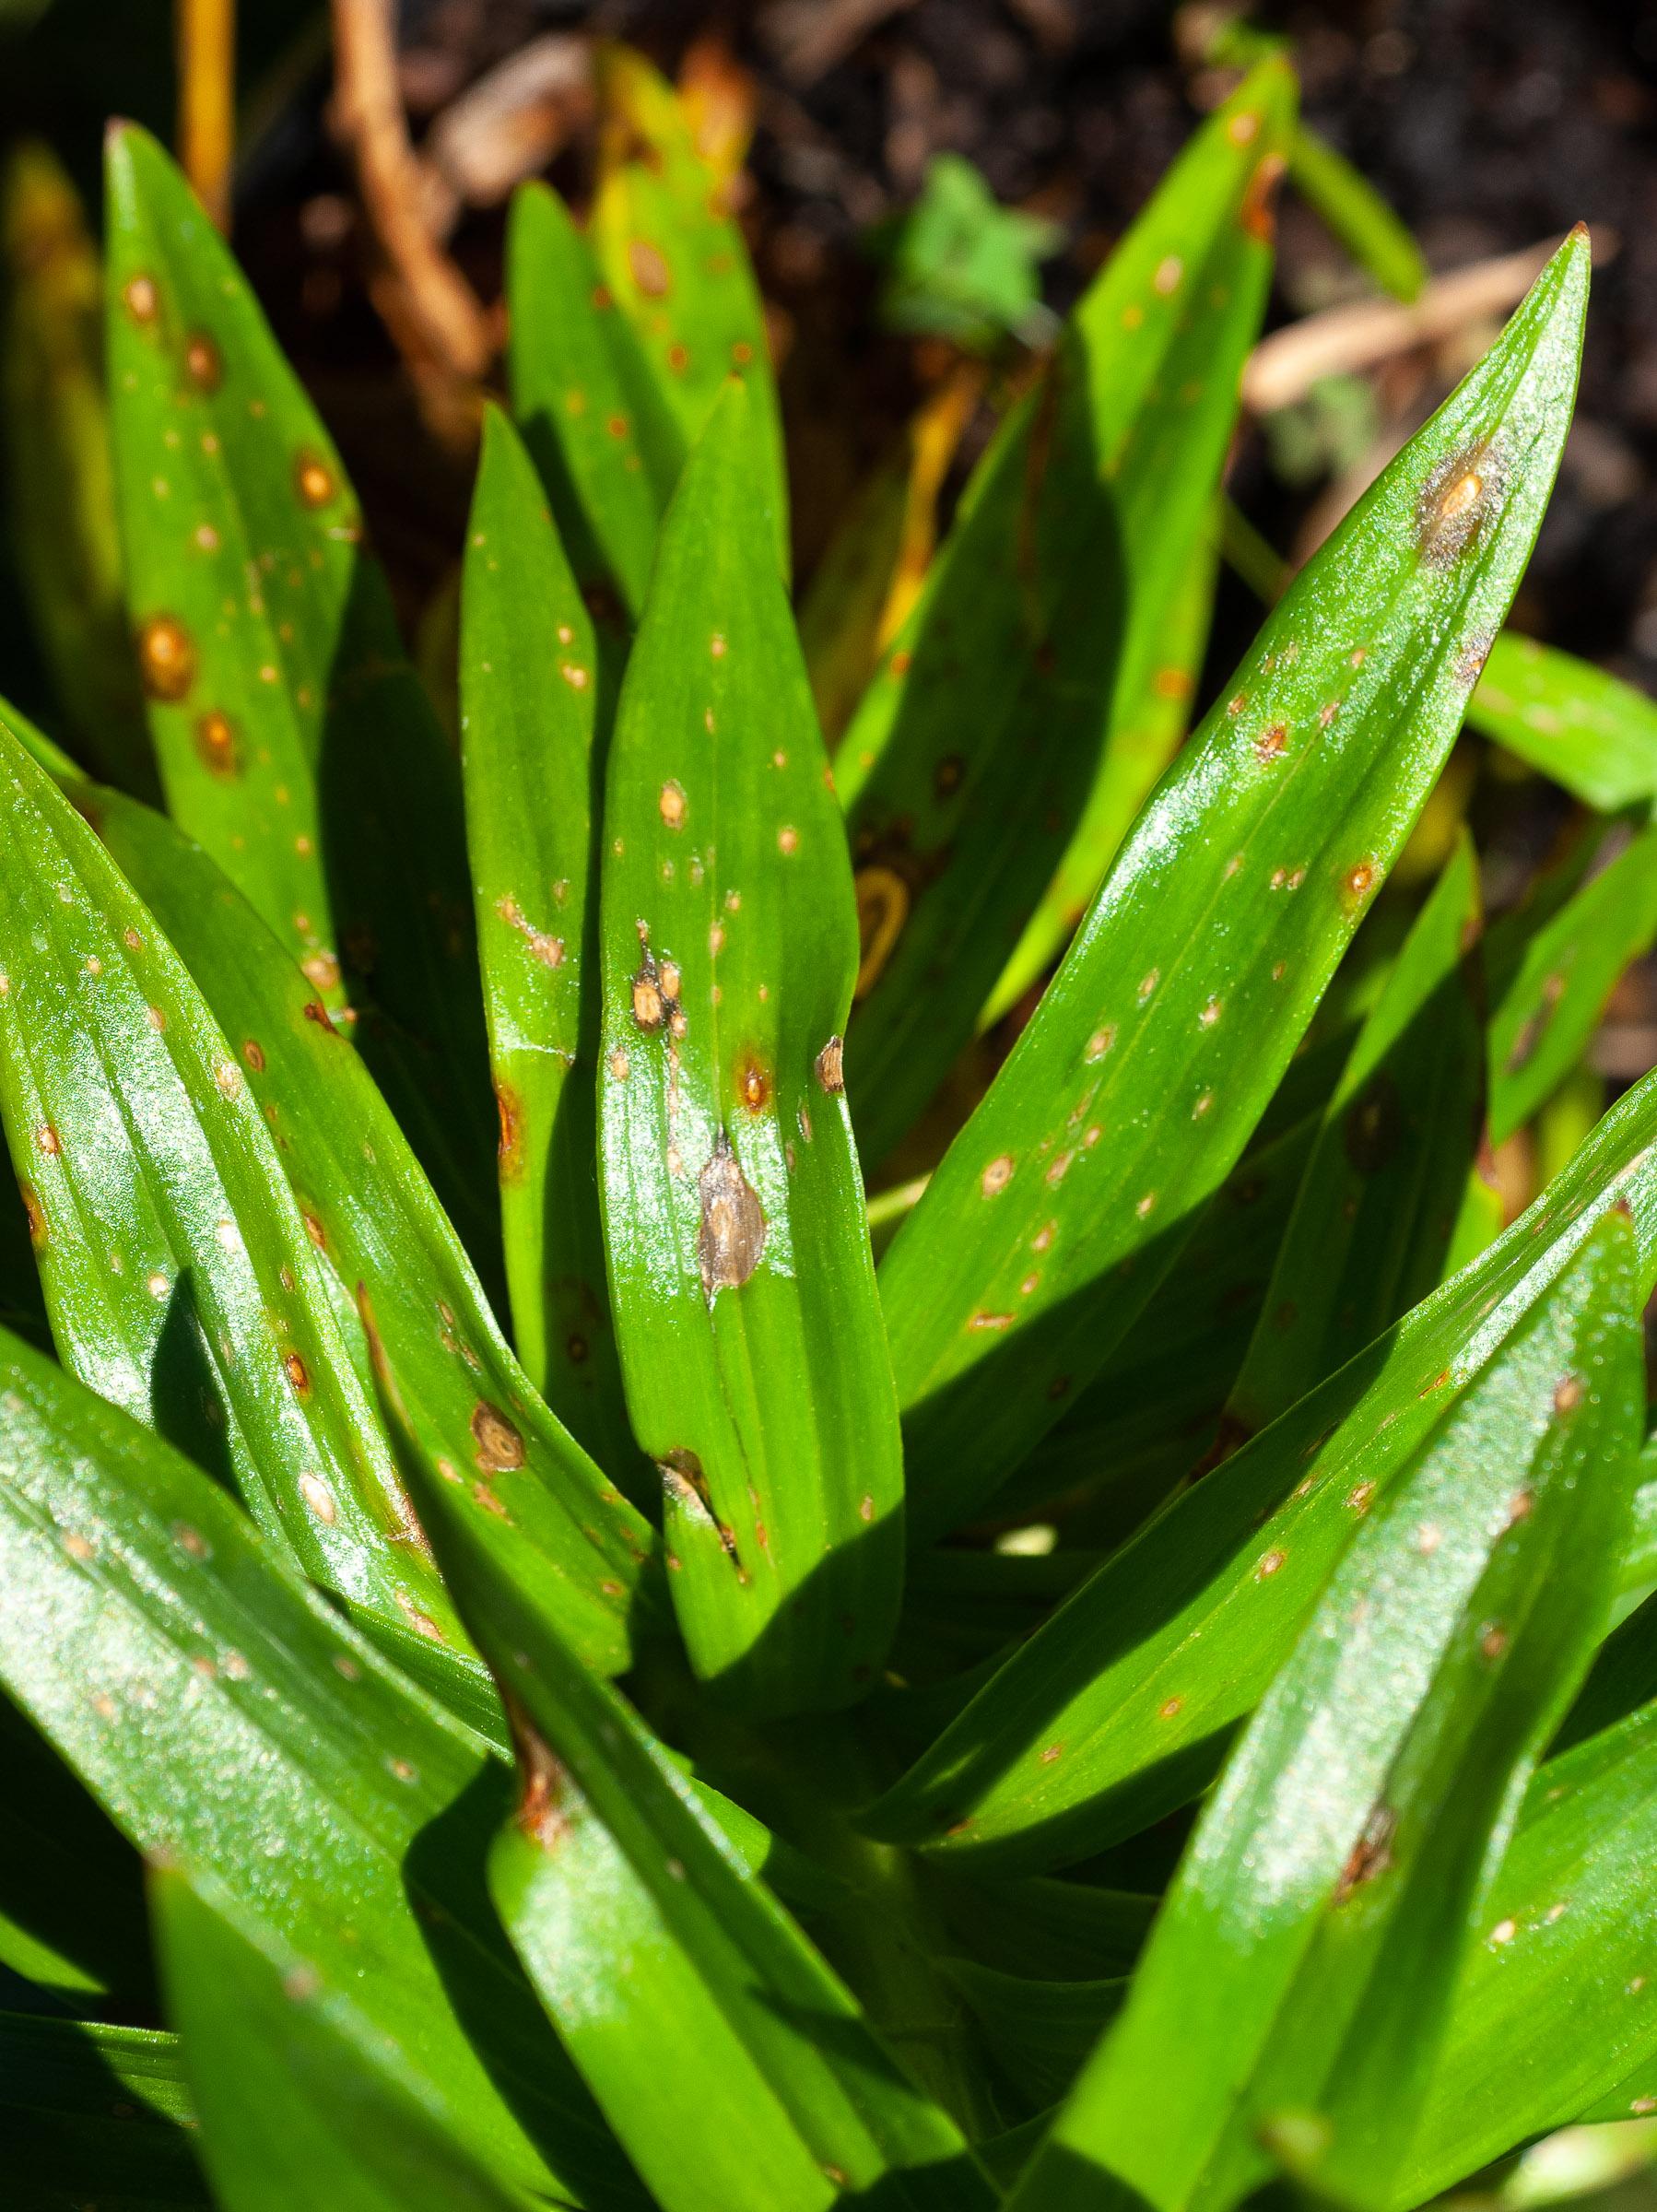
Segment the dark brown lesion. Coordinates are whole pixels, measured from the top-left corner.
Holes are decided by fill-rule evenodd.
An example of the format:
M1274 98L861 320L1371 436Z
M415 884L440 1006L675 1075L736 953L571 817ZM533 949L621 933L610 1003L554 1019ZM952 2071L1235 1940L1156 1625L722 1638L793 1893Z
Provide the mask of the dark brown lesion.
M665 1498L697 1519L703 1520L714 1529L724 1553L742 1575L742 1563L734 1535L716 1512L699 1455L687 1449L673 1449L656 1462Z
M514 1424L498 1406L481 1399L475 1406L469 1423L478 1467L489 1472L515 1471L525 1465L524 1439Z
M1397 1812L1380 1802L1372 1809L1342 1869L1332 1900L1337 1907L1346 1903L1359 1888L1375 1879L1393 1865L1391 1846L1397 1829Z
M565 1842L572 1828L570 1808L572 1787L570 1774L511 1690L503 1690L502 1697L519 1768L522 1789L515 1820L522 1832L542 1851L552 1852Z

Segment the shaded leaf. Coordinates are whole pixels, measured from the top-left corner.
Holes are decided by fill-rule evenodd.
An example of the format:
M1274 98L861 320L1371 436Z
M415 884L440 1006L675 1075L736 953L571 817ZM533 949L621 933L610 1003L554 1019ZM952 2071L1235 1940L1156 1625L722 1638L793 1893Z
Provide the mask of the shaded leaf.
M944 1969L967 2001L998 2067L1029 2111L1040 2111L1059 2101L1068 2091L1080 2066L1119 2009L1128 1984L1126 1981L1036 1981L959 1959L947 1959Z
M9 278L5 351L5 381L9 539L43 659L77 738L102 772L147 797L158 785L127 632L104 386L101 268L75 189L46 146L26 141L13 152L6 177L3 224Z
M581 1440L622 1478L637 1456L624 1405L606 1288L594 1161L599 980L596 956L598 874L593 862L613 701L602 695L596 638L528 459L504 417L490 409L469 525L463 607L463 759L473 882L500 1131L499 1171L505 1256L517 1348L530 1377Z
M428 1482L422 1497L454 1588L496 1670L518 1735L523 1792L517 1814L495 1842L489 1880L503 1920L570 2053L665 2212L729 2212L828 2205L843 2187L896 2206L987 2206L995 2200L952 2123L911 2084L874 2035L852 1998L754 1875L736 1860L661 1748L618 1695L572 1662L509 1530L458 1514L442 1484Z
M598 172L590 219L591 244L605 283L635 332L663 406L688 443L698 438L725 380L735 372L750 390L750 432L768 524L785 571L788 563L787 484L776 391L770 367L763 307L740 229L731 216L729 188L712 178L698 154L686 114L671 88L640 53L614 43L601 48L597 59L601 110Z
M1196 1796L1217 1768L1232 1729L1264 1692L1358 1525L1454 1402L1534 1311L1606 1207L1627 1206L1633 1215L1641 1296L1657 1276L1657 1078L1649 1078L1615 1106L1568 1170L1487 1253L1165 1511L1095 1573L1011 1659L867 1820L873 1831L898 1840L931 1839L940 1854L1021 1869L1075 1862Z
M286 1183L273 1135L249 1090L244 1065L261 1051L253 1037L232 1051L174 953L91 830L8 732L0 730L7 802L0 839L0 1114L26 1196L45 1297L61 1356L84 1381L236 1485L250 1511L319 1581L382 1611L452 1627L453 1617L423 1547L370 1403L353 1370L314 1248ZM286 1018L299 1030L326 1020L319 1006L290 1003Z
M11 2212L75 2212L92 2205L100 2212L210 2212L211 2201L197 2164L193 2136L194 2117L174 2036L150 2030L0 2014L0 2123L5 2138L6 2202Z
M180 2033L194 2106L203 2126L202 2155L222 2212L274 2212L324 2197L331 2212L528 2212L532 2198L492 2172L455 2138L440 2106L361 2055L373 2032L345 1989L324 1989L306 1960L235 1924L232 1915L203 1899L179 1874L162 1871L154 1877L152 1895L169 2016Z
M1494 639L1482 676L1468 703L1467 720L1475 728L1588 804L1606 813L1657 797L1657 707L1642 692L1585 662L1509 629Z
M618 2206L640 2201L597 2115L563 2061L503 1942L479 1878L480 1851L504 1811L507 1776L493 1753L415 1689L295 1576L217 1484L15 1340L0 1339L0 1680L140 1849L219 1892L264 1944L294 1953L324 1991L344 1991L363 2030L358 2056L434 2109L481 2159L525 2186Z
M906 1431L911 1513L923 1532L958 1523L1031 1446L1121 1339L1246 1140L1448 752L1477 665L1529 552L1558 457L1576 374L1587 274L1586 234L1572 234L1484 362L1384 473L1286 594L1229 693L1185 749L1137 823L1043 1002L881 1264L881 1285Z
M557 194L537 181L522 186L512 200L508 236L509 361L513 413L547 489L560 537L582 585L616 591L628 616L636 620L644 600L656 531L683 465L687 438L645 364L633 329L600 282L592 249Z
M602 1184L613 1307L634 1432L662 1471L670 1586L698 1672L772 1710L840 1703L858 1694L886 1650L898 1601L902 1467L856 1159L840 1080L840 1041L857 960L850 871L796 640L765 534L763 490L748 467L750 400L732 385L693 455L662 534L650 602L629 662L610 755L602 888L603 1061L599 1079Z
M1648 949L1657 934L1657 831L1648 830L1534 926L1529 914L1517 914L1508 936L1515 961L1493 1008L1489 1030L1491 1139L1499 1145L1545 1103L1588 1048L1613 989L1628 964ZM1508 948L1495 940L1492 958Z
M358 1040L472 1250L487 1261L493 1234L488 1100L457 775L423 688L403 653L383 578L361 547L361 517L336 453L230 256L166 154L138 128L122 125L110 137L108 336L117 492L135 647L170 812L210 852L298 959L330 1012L354 1008Z
M1116 2026L1091 2061L1012 2201L1043 2208L1101 2203L1112 2180L1135 2201L1162 2208L1233 2205L1272 2171L1274 2136L1293 2119L1303 2163L1345 2203L1386 2206L1428 2085L1459 1956L1479 1918L1534 1759L1585 1665L1605 1615L1628 1503L1642 1382L1628 1224L1612 1213L1359 1530L1205 1808Z
M848 1060L864 1160L875 1165L914 1122L968 1039L1040 894L1071 852L1074 855L1040 947L1019 970L1028 982L1091 892L1111 849L1164 762L1132 744L1149 668L1162 665L1157 639L1202 547L1236 406L1236 385L1216 363L1240 364L1257 327L1270 270L1268 198L1294 102L1293 77L1275 63L1248 83L1198 135L1081 303L1043 380L1006 418L975 475L918 608L872 684L836 762L856 853L864 958Z
M1418 915L1365 1023L1326 1112L1286 1230L1244 1364L1228 1400L1228 1419L1244 1435L1263 1428L1427 1295L1441 1278L1484 1120L1484 1036L1481 975L1470 950L1480 925L1477 872L1472 842L1463 832L1439 883Z

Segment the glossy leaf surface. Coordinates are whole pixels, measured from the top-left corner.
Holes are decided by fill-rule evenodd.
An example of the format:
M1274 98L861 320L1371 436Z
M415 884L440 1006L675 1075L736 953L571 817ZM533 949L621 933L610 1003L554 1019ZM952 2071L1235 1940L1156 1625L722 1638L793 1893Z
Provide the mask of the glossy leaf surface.
M733 385L696 449L663 531L649 606L629 661L611 750L605 822L601 924L603 1001L599 1109L604 1209L612 1297L631 1419L640 1443L662 1470L670 1585L696 1667L753 1703L793 1709L843 1702L859 1693L890 1638L900 1571L899 1438L857 1165L842 1089L840 1046L857 963L851 875L797 642L767 539L763 488L748 465L750 400Z
M157 1875L152 1892L169 2016L180 2034L206 2166L222 2212L287 2212L325 2186L329 2212L528 2212L533 2200L474 2158L450 2130L439 2107L361 2056L371 2031L346 1990L323 1988L314 1970L294 1953L264 1944L204 1899L177 1873Z
M1194 1797L1216 1770L1231 1731L1266 1689L1360 1522L1467 1385L1521 1327L1606 1207L1626 1204L1634 1218L1640 1296L1657 1277L1657 1080L1649 1078L1615 1106L1564 1174L1487 1253L1232 1457L1215 1468L1104 1565L1017 1653L868 1818L873 1831L899 1840L930 1838L940 1853L1027 1868L1074 1862Z
M1657 705L1631 686L1588 663L1511 630L1498 634L1468 706L1468 721L1475 728L1593 807L1608 812L1657 797Z
M899 2206L989 2206L994 2198L950 2120L912 2086L870 2030L851 1996L720 1834L660 1747L617 1694L571 1662L509 1530L460 1515L441 1482L429 1485L423 1500L452 1583L499 1677L517 1733L523 1789L518 1812L495 1842L489 1881L503 1921L568 2049L664 2212L759 2212L829 2205L843 2187Z
M513 412L546 485L562 542L581 583L612 589L634 621L642 608L656 532L683 464L687 438L646 365L634 329L600 280L591 246L550 187L531 182L513 198L508 235L509 360Z
M326 1990L343 1990L363 2024L359 2057L436 2109L477 2156L526 2186L619 2206L630 2202L626 2171L551 2038L501 1939L478 1877L478 1849L503 1812L507 1781L495 1755L417 1691L299 1580L213 1480L16 1341L0 1341L0 1679L139 1848L217 1889L273 1948L289 1948Z
M491 1132L459 794L453 763L418 679L404 655L384 581L361 546L361 516L336 454L236 265L170 161L141 130L123 125L110 138L108 335L116 482L135 645L170 811L218 861L303 967L331 1013L352 1006L361 1046L474 1250L488 1253L471 1211L488 1190Z
M751 438L764 505L762 516L785 571L788 563L787 484L776 391L770 369L764 310L741 232L728 209L727 187L712 176L698 153L687 117L673 89L640 53L612 44L598 54L601 122L597 182L589 223L592 244L605 284L635 331L663 407L676 422L687 443L698 439L728 376L738 374L751 393Z
M1614 1213L1460 1403L1355 1538L1205 1808L1115 2029L1089 2065L1014 2201L1040 2206L1099 2203L1106 2174L1157 2207L1230 2206L1272 2171L1272 2136L1290 2112L1304 2134L1304 2159L1342 2202L1385 2206L1428 2080L1460 1952L1499 1857L1530 1767L1582 1671L1604 1618L1628 1510L1642 1386L1628 1222Z
M1471 841L1463 837L1396 958L1331 1101L1288 1222L1246 1359L1228 1402L1229 1441L1261 1430L1428 1293L1440 1279L1483 1124L1485 1098L1482 980L1472 947L1480 925L1477 870Z
M1236 680L1143 812L1041 1006L881 1264L882 1289L905 1425L912 1517L927 1532L967 1516L1119 1342L1191 1229L1196 1208L1230 1170L1450 749L1485 644L1507 608L1552 483L1575 381L1587 281L1586 237L1562 246L1486 360L1394 461L1288 589Z
M475 900L500 1131L499 1161L503 1235L515 1341L527 1372L574 1432L614 1473L624 1477L636 1453L624 1406L605 1274L596 1180L594 1090L599 1011L596 839L613 700L604 696L595 634L529 461L505 418L491 409L471 513L463 597L463 762Z
M241 1038L240 1060L250 1092L278 1136L277 1156L299 1208L307 1247L326 1275L340 1331L357 1326L350 1301L363 1290L420 1448L465 1474L478 1512L494 1511L499 1483L540 1555L540 1571L559 1593L564 1632L587 1663L611 1672L629 1664L631 1618L653 1534L538 1398L503 1340L477 1280L400 1130L355 1051L314 1015L314 1002L276 941L206 855L152 811L115 794L81 788L76 793L124 875L150 902L166 936L208 989L212 1013L226 1034ZM407 1617L407 1626L428 1638L437 1623L424 1611ZM313 1512L328 1501L314 1488L304 1493ZM387 1628L404 1625L402 1607Z
M1490 1025L1490 1135L1499 1145L1545 1103L1587 1050L1613 990L1630 961L1648 950L1657 933L1657 831L1645 830L1532 931L1525 930L1525 915L1514 916L1517 960L1492 1010Z
M354 1372L320 1266L244 1072L252 1040L232 1050L172 949L87 825L7 731L0 731L6 795L0 880L0 1114L26 1200L53 1334L63 1358L83 1380L235 1484L251 1511L320 1582L392 1616L453 1624L365 1393Z
M861 1145L871 1166L909 1129L970 1036L1040 897L1062 865L1067 871L1017 973L1028 982L1090 897L1111 849L1164 763L1135 742L1146 687L1163 665L1163 630L1203 547L1236 405L1236 373L1257 326L1270 271L1270 197L1293 112L1293 77L1275 63L1248 83L1198 135L1081 303L1046 377L1005 422L972 482L915 615L895 642L847 735L837 765L857 859L864 953L847 1059Z

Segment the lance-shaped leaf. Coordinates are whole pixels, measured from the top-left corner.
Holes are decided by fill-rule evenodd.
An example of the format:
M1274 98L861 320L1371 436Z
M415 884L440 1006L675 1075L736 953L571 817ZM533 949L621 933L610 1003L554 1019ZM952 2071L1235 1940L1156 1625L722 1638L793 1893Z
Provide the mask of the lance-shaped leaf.
M599 1009L595 839L613 701L602 694L595 634L527 456L503 416L490 410L470 521L463 596L463 766L478 936L500 1129L499 1168L506 1268L517 1348L530 1376L578 1437L618 1475L637 1456L624 1406L605 1277L596 1180L594 1083Z
M1295 135L1289 157L1289 180L1358 265L1396 299L1411 302L1420 295L1429 274L1419 246L1402 220L1363 175L1321 135L1302 125Z
M1497 636L1466 711L1469 724L1590 806L1607 813L1657 797L1657 707L1641 691L1588 663L1515 632L1505 629Z
M599 1110L605 1221L615 1318L634 1432L662 1471L672 1592L697 1669L758 1704L789 1710L846 1702L871 1677L891 1633L900 1568L901 1467L896 1418L859 1176L842 1088L840 1041L858 959L851 874L797 641L766 535L765 493L750 462L752 400L733 383L696 449L664 524L646 613L630 658L612 745L605 816L601 926L603 1000Z
M282 947L205 853L153 811L114 794L72 782L73 794L176 950L204 983L211 1014L225 1035L237 1038L247 1086L278 1139L276 1156L300 1213L308 1255L319 1259L354 1331L353 1297L363 1288L421 1447L465 1476L478 1511L494 1511L501 1481L540 1556L539 1572L559 1590L565 1633L587 1663L611 1672L629 1663L629 1620L653 1535L538 1398L501 1336L478 1281L407 1143L358 1056L325 1022ZM427 1656L451 1679L458 1654L431 1646ZM307 1504L327 1511L323 1490L300 1479ZM493 1700L474 1663L474 1690Z
M1116 2026L1090 2062L1013 2201L1041 2210L1126 2199L1165 2211L1234 2205L1273 2171L1273 2137L1294 2123L1302 2163L1345 2204L1386 2207L1426 2093L1461 1951L1472 1936L1536 1754L1584 1668L1605 1617L1631 1490L1642 1382L1629 1225L1613 1213L1360 1529L1233 1757L1192 1839Z
M250 1511L319 1581L371 1607L445 1633L453 1619L346 1345L318 1260L244 1071L261 1053L255 1036L230 1047L172 948L85 822L7 731L0 730L6 806L0 841L0 1117L26 1197L53 1332L64 1360L87 1382L235 1484ZM312 999L287 1012L296 1027L327 1020Z
M737 1859L660 1747L619 1695L574 1662L511 1533L462 1515L445 1485L427 1481L421 1497L466 1618L476 1625L515 1723L522 1771L521 1805L494 1844L488 1875L502 1920L568 2050L663 2212L811 2212L850 2191L898 2207L988 2207L995 2199L953 2123L913 2085L878 2041L852 1997L765 1888Z
M1560 248L1488 357L1395 460L1288 589L1229 691L1186 748L1139 819L1042 1004L881 1264L881 1282L906 1433L912 1512L923 1531L963 1518L1056 1418L1065 1397L1097 1371L1148 1298L1205 1199L1235 1161L1449 751L1485 644L1504 613L1536 532L1569 415L1586 295L1589 247L1583 231Z
M175 2036L152 2030L0 2013L0 2126L6 2145L6 2189L8 2212L65 2212L65 2207L96 2206L98 2212L211 2212L212 2202L195 2157L193 2113Z
M0 1769L6 1785L0 1796L0 1965L31 1982L66 2012L95 2013L109 2006L147 2007L154 2000L139 1860L46 1741L6 1698L0 1696Z
M542 477L569 559L582 586L613 589L629 617L635 621L643 605L656 531L683 465L687 437L645 364L632 324L617 310L613 294L601 284L590 245L556 194L537 181L521 187L512 201L508 231L509 365L513 413Z
M1476 865L1471 841L1463 834L1401 950L1365 1024L1327 1112L1298 1195L1244 1363L1228 1401L1231 1436L1253 1434L1346 1361L1440 1282L1484 1122L1484 1039L1481 978L1471 948L1481 922Z
M1110 849L1164 763L1130 744L1163 626L1200 554L1236 409L1236 376L1259 322L1270 268L1268 202L1295 103L1293 76L1271 63L1203 128L1081 304L1044 379L1006 420L977 474L914 618L900 634L847 735L836 765L854 841L864 954L848 1059L861 1146L872 1165L907 1131L965 1043L1038 899L1069 852L1058 902L1019 971L1028 982L1091 894Z
M478 1878L478 1851L506 1809L508 1778L496 1755L419 1693L298 1578L214 1480L17 1341L0 1339L0 1680L142 1851L218 1891L271 1948L291 1951L319 1988L350 1995L360 2059L422 2100L500 2175L562 2199L635 2206L628 2172L514 1966Z
M1657 831L1647 830L1532 929L1524 913L1515 915L1507 947L1493 936L1492 961L1510 949L1512 965L1492 1011L1489 1038L1491 1138L1499 1145L1547 1101L1588 1048L1612 991L1628 965L1649 948L1657 933Z
M102 772L147 795L156 789L156 772L127 634L103 376L102 271L75 189L45 146L28 142L13 154L6 179L3 223L9 284L4 363L10 543L42 654L58 695L80 741Z
M1087 806L1060 865L979 1018L986 1027L1017 1003L1069 940L1145 798L1173 756L1189 729L1192 700L1201 671L1212 618L1218 560L1217 529L1214 524L1185 547L1185 559L1168 597L1153 594L1159 617L1148 618L1146 598L1133 598L1124 638L1122 667L1113 688L1105 743ZM1144 549L1164 548L1160 524L1145 532Z
M361 2057L372 2031L346 1990L324 1988L307 1960L238 1924L235 1914L199 1895L182 1875L162 1870L154 1879L152 1893L168 2016L180 2035L206 2169L222 2212L285 2212L296 2204L326 2202L332 2212L530 2212L532 2199L471 2154L433 2100Z
M1648 1707L1545 1764L1530 1787L1515 1836L1481 1917L1479 1937L1465 1956L1430 2096L1393 2202L1417 2205L1518 2144L1574 2118L1628 2119L1657 2112L1657 1986L1651 1971L1657 1920L1650 1873L1657 1838L1657 1708Z
M777 396L770 361L764 310L740 229L729 211L728 188L710 174L696 147L687 117L672 88L641 54L609 44L598 56L601 121L597 182L590 218L591 244L605 286L632 326L663 408L676 423L687 444L697 440L728 377L735 372L748 387L753 404L748 436L756 450L756 472L763 485L764 522L786 571L788 538L787 483Z
M1062 1499L1069 1504L1086 1496L1087 1540L1105 1544L1126 1535L1211 1450L1270 1285L1274 1265L1321 1124L1314 1114L1245 1156L1206 1206L1193 1235L1132 1329L1063 1419L991 1500L989 1510L1000 1520ZM1068 1533L1078 1535L1075 1516L1066 1512Z
M1151 1924L1157 1900L1152 1897L1046 1877L984 1883L962 1877L949 1865L925 1862L922 1869L929 1893L936 1895L952 1938L978 1960L999 1971L1058 1981L1119 1979L1131 1971Z
M1599 1215L1615 1203L1633 1212L1641 1296L1657 1277L1657 1077L1651 1077L1616 1104L1543 1197L1477 1261L1176 1501L1103 1566L1017 1653L866 1820L872 1831L898 1840L930 1840L940 1855L1018 1868L1072 1863L1191 1800L1216 1771L1231 1731L1265 1690L1359 1524L1460 1393L1498 1350L1556 1280Z
M1005 1972L964 1959L945 1959L943 1968L966 2000L1000 2072L1014 2089L1023 2108L1033 2112L1055 2104L1068 2092L1082 2064L1121 2006L1128 1983L1125 1979L1100 1981L1042 1981Z
M362 548L360 515L337 456L235 264L170 159L141 130L123 125L110 138L108 336L117 492L138 663L170 811L217 859L304 967L323 1005L355 1009L360 1044L472 1249L488 1255L492 1222L488 1099L457 774L422 686L403 653L383 578Z

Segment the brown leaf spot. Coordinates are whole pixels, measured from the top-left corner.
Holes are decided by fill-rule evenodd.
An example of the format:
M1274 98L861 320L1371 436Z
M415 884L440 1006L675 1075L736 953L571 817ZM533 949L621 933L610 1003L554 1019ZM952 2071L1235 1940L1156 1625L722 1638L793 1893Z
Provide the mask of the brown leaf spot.
M682 787L676 781L669 780L662 784L659 799L659 809L662 820L671 830L677 830L685 824L687 809L686 796Z
M1285 723L1277 722L1269 725L1255 737L1254 747L1256 756L1263 764L1281 755L1287 746L1288 730Z
M304 1004L303 1014L305 1018L319 1026L328 1034L337 1034L325 1007L316 1001L309 1001Z
M1376 883L1376 870L1373 864L1366 858L1348 870L1342 880L1341 888L1343 901L1351 912L1360 906L1368 897Z
M814 1062L814 1072L820 1088L829 1095L838 1095L844 1090L843 1065L843 1041L836 1034L828 1040Z
M199 390L209 394L217 391L223 380L223 359L217 345L206 332L192 333L186 342L183 356L186 372L192 383Z
M227 780L238 774L240 767L232 725L228 716L218 710L212 710L200 716L194 725L194 747L197 756L211 774Z
M163 614L148 618L138 629L136 646L140 678L145 694L157 701L175 702L185 697L194 682L197 665L196 649L189 633L174 617Z
M765 1250L767 1226L759 1197L744 1176L725 1132L722 1128L711 1157L697 1178L700 1214L697 1253L705 1297L711 1305L720 1290L740 1288L752 1276Z
M1583 1393L1581 1379L1574 1375L1568 1375L1558 1382L1553 1394L1553 1404L1556 1414L1569 1414L1581 1400Z
M1002 1154L992 1159L985 1167L981 1176L981 1192L985 1198L995 1196L1006 1187L1014 1173L1016 1162L1011 1154Z
M1489 445L1477 443L1448 455L1430 473L1418 500L1416 521L1418 551L1422 559L1432 567L1446 568L1463 556L1476 541L1500 496L1500 468Z
M35 1133L37 1146L42 1154L48 1157L58 1157L62 1155L63 1147L59 1135L54 1126L49 1124L43 1124L38 1127Z
M742 1105L752 1114L761 1114L770 1104L773 1093L773 1079L770 1069L751 1047L739 1057L735 1073L736 1095Z
M331 952L320 949L307 954L300 962L300 970L316 989L325 991L337 988L342 978L338 959Z
M474 1441L477 1465L487 1471L516 1471L525 1465L525 1447L522 1434L507 1416L495 1405L481 1399L475 1404L469 1425Z
M1239 225L1249 235L1263 242L1270 242L1275 234L1275 194L1287 165L1284 156L1275 151L1263 156L1252 176L1239 212Z
M662 253L652 242L640 239L629 241L627 252L629 271L640 291L651 298L659 298L666 295L670 289L671 280L668 265Z
M517 1702L509 1693L504 1700L517 1755L522 1790L516 1818L520 1830L537 1848L549 1853L560 1847L571 1830L565 1806L569 1780L567 1771L529 1721Z
M263 1073L265 1067L266 1060L263 1049L254 1039L246 1039L243 1044L243 1057L249 1068L254 1073Z
M519 1181L523 1171L522 1100L515 1088L498 1080L494 1088L499 1120L498 1155L498 1174L502 1182Z
M1392 1865L1391 1843L1397 1828L1397 1816L1392 1807L1378 1804L1371 1811L1341 1871L1334 1895L1334 1905L1345 1904L1358 1888L1377 1877Z
M295 489L302 504L308 509L316 510L327 504L335 497L338 487L334 472L323 459L311 449L301 449L295 458L293 468L293 479Z
M26 1216L31 1246L38 1251L43 1247L47 1240L47 1224L43 1207L38 1194L27 1181L19 1181L18 1187Z
M123 288L123 303L131 320L141 327L156 321L159 312L159 295L154 280L147 274L138 273L132 276Z

